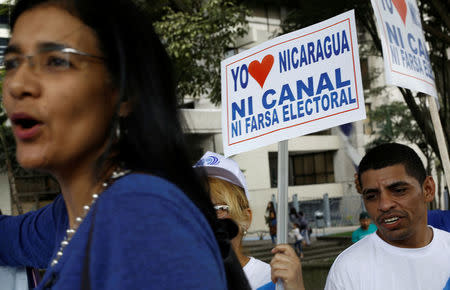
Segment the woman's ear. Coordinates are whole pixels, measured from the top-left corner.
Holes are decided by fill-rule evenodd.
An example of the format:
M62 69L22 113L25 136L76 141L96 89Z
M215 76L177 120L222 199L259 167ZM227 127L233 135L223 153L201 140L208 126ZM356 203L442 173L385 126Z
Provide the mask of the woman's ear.
M245 213L247 217L248 225L247 230L248 228L248 226L249 228L252 221L252 210L250 208L246 208L248 209L245 209Z

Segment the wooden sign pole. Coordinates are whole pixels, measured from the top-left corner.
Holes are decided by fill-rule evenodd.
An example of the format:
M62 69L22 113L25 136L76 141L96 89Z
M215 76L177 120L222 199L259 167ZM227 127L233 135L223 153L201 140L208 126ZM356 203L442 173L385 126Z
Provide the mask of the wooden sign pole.
M450 165L449 156L444 136L442 126L440 120L436 102L435 98L429 95L427 96L429 105L430 113L435 132L439 150L442 162L442 167L443 165L445 179L448 187L450 187Z

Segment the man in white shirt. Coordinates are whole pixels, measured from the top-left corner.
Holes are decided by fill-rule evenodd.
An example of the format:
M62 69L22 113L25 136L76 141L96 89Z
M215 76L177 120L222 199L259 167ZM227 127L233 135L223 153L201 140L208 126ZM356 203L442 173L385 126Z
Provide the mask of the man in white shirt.
M387 289L393 290L400 289L411 290L415 289L432 290L450 289L450 233L427 226L427 203L433 200L435 192L435 184L432 177L427 175L421 160L413 150L407 146L394 143L379 145L368 152L361 162L358 169L358 179L365 206L368 212L378 229L376 233L368 236L354 244L339 255L330 270L325 287L326 290L343 289L347 290L358 289L364 290Z

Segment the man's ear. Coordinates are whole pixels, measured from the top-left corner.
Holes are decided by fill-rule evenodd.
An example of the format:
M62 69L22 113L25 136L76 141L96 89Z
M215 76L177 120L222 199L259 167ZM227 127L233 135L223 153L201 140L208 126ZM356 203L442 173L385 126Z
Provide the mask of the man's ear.
M430 202L434 199L436 186L434 180L431 176L427 176L424 182L423 183L422 188L425 200L426 203Z
M127 117L130 113L132 111L132 107L130 102L129 100L127 101L123 101L120 105L118 115L120 117Z

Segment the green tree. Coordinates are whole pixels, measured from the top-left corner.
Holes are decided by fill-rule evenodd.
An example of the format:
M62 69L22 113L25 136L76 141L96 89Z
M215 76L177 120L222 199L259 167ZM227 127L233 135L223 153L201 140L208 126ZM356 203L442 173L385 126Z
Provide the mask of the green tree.
M402 102L398 102L397 101L389 104L385 104L378 107L374 110L368 113L370 120L376 124L377 130L375 137L366 147L369 149L383 143L394 142L400 140L405 140L418 146L427 159L427 170L428 174L431 174L431 165L433 158L433 153L432 149L428 144L424 136L418 127L416 122L413 118L407 106Z
M246 19L250 12L243 5L239 5L230 0L212 0L208 1L198 0L186 0L173 3L164 7L160 20L155 23L155 29L162 39L174 63L177 81L177 94L181 99L186 96L197 98L205 94L215 104L220 103L221 93L220 63L227 51L235 47L234 43L237 38L243 36L247 32Z
M421 14L421 18L426 38L430 46L429 52L433 70L436 76L436 82L441 110L440 117L447 143L450 144L450 119L449 64L447 52L450 42L450 2L446 0L418 0L418 4ZM335 1L331 0L321 0L320 5L312 1L306 1L280 0L281 4L286 6L289 12L282 24L283 33L299 29L324 20L354 8L359 30L366 32L371 36L373 47L378 54L382 54L381 43L377 31L374 13L370 1L348 0ZM415 94L409 90L398 87L411 113L426 141L431 147L435 154L440 158L438 147L428 108L420 103L425 95L421 93ZM266 0L265 2L274 3L275 1Z

